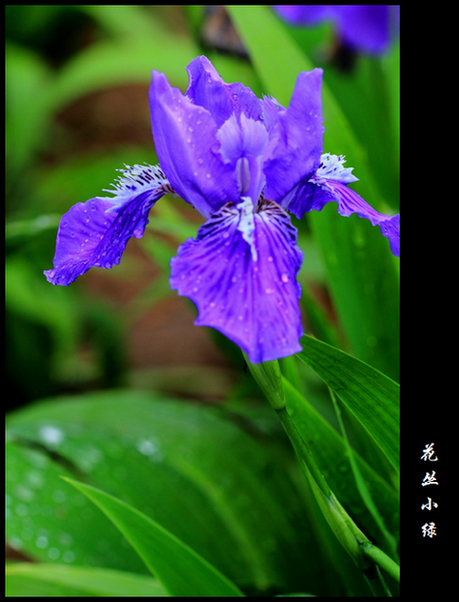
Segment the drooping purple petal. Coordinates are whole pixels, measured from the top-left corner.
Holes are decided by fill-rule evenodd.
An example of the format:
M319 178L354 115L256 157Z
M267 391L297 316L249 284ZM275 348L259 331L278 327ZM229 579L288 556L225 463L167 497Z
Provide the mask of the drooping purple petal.
M324 128L322 122L321 95L322 69L315 69L309 72L303 72L299 74L288 109L279 107L277 123L273 125L270 131L270 144L271 152L264 164L264 170L266 178L266 185L264 196L280 204L284 209L288 209L288 193L304 179L309 179L315 172L319 166L323 143L323 136ZM271 123L273 118L271 109L270 116Z
M359 217L368 219L374 225L379 225L383 235L389 239L391 251L395 256L400 256L400 215L391 216L380 213L374 209L359 195L346 185L358 179L351 173L352 168L344 168L344 157L325 153L322 157L320 166L316 173L308 182L301 183L292 193L289 205L289 210L301 219L305 213L314 210L320 211L326 203L333 201L338 203L338 214L348 217L355 212Z
M381 233L389 239L390 247L393 254L400 257L400 215L390 216L380 213L375 210L359 195L353 190L341 182L333 180L326 180L328 181L320 186L330 192L334 200L338 202L338 214L345 216L349 216L355 212L359 217L368 219L374 225L380 225Z
M302 335L301 319L298 301L301 293L296 277L302 261L302 253L296 245L296 229L292 226L288 216L276 203L265 201L260 211L252 215L253 223L250 228L240 222L247 218L240 207L231 204L224 207L210 218L200 229L196 240L189 239L178 249L178 256L171 261L171 288L177 289L179 294L189 297L197 306L198 317L194 324L212 327L224 334L244 350L252 363L274 360L300 351L299 339ZM254 249L250 243L253 238Z
M161 166L175 191L206 218L225 204L238 198L237 180L234 170L230 164L225 163L219 152L220 144L217 138L217 125L212 115L207 109L197 105L181 93L179 89L171 86L163 73L153 71L150 97L151 121L156 150Z
M110 198L97 197L75 205L61 218L57 236L55 256L53 262L54 268L43 272L50 283L67 286L79 276L85 273L92 267L100 267L108 269L119 263L128 241L132 236L139 238L143 235L148 219L148 212L158 199L167 192L173 192L162 171L157 167L135 166L122 171L124 175L115 186L114 197Z

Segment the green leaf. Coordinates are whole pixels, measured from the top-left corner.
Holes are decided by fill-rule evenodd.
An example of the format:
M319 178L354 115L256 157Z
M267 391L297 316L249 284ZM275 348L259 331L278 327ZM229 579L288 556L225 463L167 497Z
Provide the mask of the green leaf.
M400 451L399 426L399 385L391 379L372 367L342 351L306 335L300 341L303 351L296 355L309 365L339 397L346 406L364 427L379 446L396 470L399 471Z
M171 596L244 596L240 590L214 567L188 546L156 522L129 505L116 498L88 485L67 478L66 480L82 492L98 506L112 521L136 550L154 576L156 576Z
M7 597L35 595L39 594L43 596L82 596L87 597L110 596L161 596L165 598L168 594L157 580L148 576L101 568L82 567L29 563L10 563L6 568L6 593Z
M384 520L373 499L367 486L366 482L361 473L358 464L351 448L339 405L336 397L332 390L329 389L339 424L341 432L346 448L346 452L354 476L354 480L363 502L377 524L385 541L387 548L391 550L391 556L398 559L397 548L397 544L396 540L386 527Z
M8 416L7 478L8 543L38 561L109 567L131 572L145 572L145 567L130 546L123 546L119 532L86 498L60 479L58 474L82 480L114 495L149 516L204 557L239 586L263 592L274 586L279 591L296 591L304 587L304 580L320 572L323 560L312 553L305 570L298 550L315 548L315 538L308 526L302 500L283 464L264 443L210 405L186 403L152 394L125 390L51 399L32 405ZM39 512L39 520L28 521L34 512ZM185 377L193 384L193 376L188 372ZM44 530L47 540L40 538Z
M344 441L337 432L288 381L284 378L284 388L287 404L287 409L297 429L310 449L316 463L330 487L350 515L357 520L362 530L374 541L387 550L385 543L381 536L380 530L367 508L352 477ZM399 497L394 487L390 484L373 468L369 465L366 459L353 450L353 457L373 498L377 501L379 510L390 532L398 538L399 530Z

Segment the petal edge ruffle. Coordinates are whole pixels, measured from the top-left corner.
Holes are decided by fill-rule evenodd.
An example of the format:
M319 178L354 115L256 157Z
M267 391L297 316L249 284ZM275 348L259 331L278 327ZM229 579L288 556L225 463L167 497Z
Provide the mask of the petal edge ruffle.
M134 237L139 238L143 235L148 219L149 210L161 196L168 192L173 192L159 167L135 166L121 171L125 174L114 187L113 198L96 197L85 202L74 205L61 219L58 230L53 268L44 272L47 279L51 284L67 286L92 267L100 267L108 269L119 263L129 238Z

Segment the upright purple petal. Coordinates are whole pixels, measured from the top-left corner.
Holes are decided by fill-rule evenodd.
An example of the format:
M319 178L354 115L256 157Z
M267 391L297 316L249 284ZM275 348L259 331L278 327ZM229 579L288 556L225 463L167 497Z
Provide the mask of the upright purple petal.
M209 60L204 55L194 59L187 68L189 76L189 84L185 95L193 103L204 108L209 111L218 127L220 127L234 113L239 120L241 113L252 119L259 120L262 112L261 103L252 90L241 83L234 83L228 84L224 82Z
M128 241L132 236L139 238L143 235L148 219L148 212L158 199L167 192L173 192L162 171L157 167L135 166L122 171L124 175L115 186L114 197L110 198L97 197L75 205L61 218L57 236L55 257L53 262L54 268L43 272L50 283L67 286L79 276L85 273L92 267L100 267L108 269L119 263Z
M195 324L212 327L220 331L244 350L253 364L291 355L301 350L299 339L302 335L301 319L298 300L301 293L296 277L302 261L302 253L296 245L296 230L291 224L288 216L276 203L265 201L260 210L249 218L238 206L231 204L227 205L214 215L200 228L196 240L189 239L179 248L178 256L171 261L171 288L177 289L179 294L189 297L196 305L199 314ZM245 219L254 219L250 227L240 222Z
M276 202L286 209L289 207L286 201L291 190L303 180L308 179L313 175L319 166L323 143L323 134L321 93L322 69L315 69L309 72L303 72L299 74L288 109L279 108L277 122L270 131L270 145L273 150L263 165L266 178L266 185L264 196Z
M220 144L217 138L217 125L209 110L195 104L181 93L179 89L171 87L164 74L153 71L150 95L151 120L155 145L160 164L177 194L194 207L206 218L225 204L238 198L238 192L236 175L230 164L225 163L219 152Z
M221 144L220 153L225 162L232 166L237 178L239 195L250 197L255 207L265 184L265 176L262 168L264 155L268 145L269 138L268 133L263 123L249 118L242 114L239 123L234 113L221 127L217 133L217 137Z

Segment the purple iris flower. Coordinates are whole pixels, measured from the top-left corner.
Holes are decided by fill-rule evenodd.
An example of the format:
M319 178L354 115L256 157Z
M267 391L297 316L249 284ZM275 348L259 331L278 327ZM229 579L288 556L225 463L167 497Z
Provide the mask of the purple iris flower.
M297 232L291 223L286 208L300 218L308 211L321 209L329 201L337 201L339 214L347 216L354 212L377 225L388 239L393 253L399 254L399 216L392 217L378 213L347 185L357 179L343 165L343 157L322 153L321 69L300 73L288 109L284 108L271 98L258 99L251 90L240 83L225 84L206 56L194 59L188 67L189 85L185 94L172 87L163 73L153 71L150 98L152 126L160 166L126 166L109 197L97 197L75 205L62 217L58 231L54 267L44 273L52 284L68 285L93 266L108 268L119 263L129 237L141 237L148 222L148 211L166 193L178 194L205 217L206 221L199 229L195 240L189 239L181 245L171 263L171 287L194 302L198 310L197 324L218 329L243 349L252 363L274 360L301 351L299 340L303 333L299 305L300 287L296 280L302 261L302 253L297 245Z
M391 40L398 34L400 6L382 5L275 5L274 7L280 16L293 25L313 25L325 21L334 21L339 38L348 48L371 54L380 54L385 52L389 47Z

